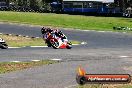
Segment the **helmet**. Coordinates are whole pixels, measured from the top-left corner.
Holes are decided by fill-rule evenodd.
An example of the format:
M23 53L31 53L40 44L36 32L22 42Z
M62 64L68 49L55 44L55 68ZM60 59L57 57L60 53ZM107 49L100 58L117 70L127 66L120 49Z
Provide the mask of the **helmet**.
M63 34L62 31L57 32L60 34Z
M41 27L41 33L44 34L47 32L47 28L43 27L42 29Z
M60 36L64 36L65 35L61 32L63 31L59 31L58 33Z
M47 28L47 32L51 33L53 30L51 28Z

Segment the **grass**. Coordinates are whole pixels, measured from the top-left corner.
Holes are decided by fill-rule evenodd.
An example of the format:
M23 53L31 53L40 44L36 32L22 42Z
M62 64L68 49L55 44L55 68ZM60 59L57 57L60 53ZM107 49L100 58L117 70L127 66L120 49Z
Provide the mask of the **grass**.
M20 36L10 35L2 35L4 34L0 35L0 38L3 38L7 43L10 47L17 47L30 46L44 46L47 44L45 44L43 39L41 38L33 38ZM80 42L79 41L71 40L72 44L80 44Z
M33 61L29 62L0 62L0 74L7 73L18 70L21 70L29 68L36 66L40 66L44 65L57 63L57 61L45 60L41 60L43 61L36 61L38 62Z
M37 13L21 12L15 12L1 11L0 14L0 21L3 22L9 22L22 23L36 25L50 26L55 27L72 28L79 29L83 29L94 30L92 29L99 31L97 30L109 31L113 31L113 26L120 26L131 27L132 29L132 18L115 17L103 17L89 16L73 15L62 14L46 13Z
M29 46L44 46L44 42L42 38L29 38L20 36L10 35L0 35L0 38L2 38L6 41L8 45L12 47L16 47Z

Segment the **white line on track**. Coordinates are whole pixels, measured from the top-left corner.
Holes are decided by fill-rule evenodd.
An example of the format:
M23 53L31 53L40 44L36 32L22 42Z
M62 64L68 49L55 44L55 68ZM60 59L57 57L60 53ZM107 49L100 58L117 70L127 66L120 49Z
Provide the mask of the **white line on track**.
M55 58L53 59L49 59L52 60L57 61L61 61L63 59L59 59Z
M19 35L17 36L21 36L23 35Z
M12 34L9 34L10 37Z
M28 38L30 36L24 36Z
M90 30L82 30L85 31L92 31Z
M38 59L34 60L28 60L30 63L30 61L34 62L38 62L42 60L36 60ZM22 62L26 62L24 61L6 61L9 62L13 62L17 63ZM54 58L56 59L50 59L48 60L60 61L63 59L58 59Z
M86 42L81 42L82 45L83 43L83 45L88 43Z
M77 83L76 85L71 85L63 88L76 88L77 87Z
M9 61L12 62L14 62L17 63L22 61Z
M110 32L110 33L114 31L107 31L105 32Z
M120 56L118 57L125 58L130 57L128 56Z
M49 47L47 46L29 46L34 48L45 47Z
M100 32L107 32L105 31L97 31Z
M49 46L28 46L34 48L40 48L47 47ZM15 48L13 49L18 48L23 48L27 46L22 46L24 47L8 47L8 48L12 49ZM86 42L81 42L81 44L71 44L74 45L81 45L82 44L83 45L88 43Z
M7 47L10 48L23 48L21 47Z
M38 62L41 60L32 60L30 61Z
M71 44L74 45L81 45L79 44Z

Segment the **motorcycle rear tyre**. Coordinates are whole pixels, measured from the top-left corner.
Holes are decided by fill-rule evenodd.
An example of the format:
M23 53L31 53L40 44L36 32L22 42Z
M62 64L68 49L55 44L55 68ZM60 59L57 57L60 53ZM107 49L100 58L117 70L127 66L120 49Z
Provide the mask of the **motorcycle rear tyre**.
M6 44L2 44L0 47L2 49L7 49L8 47L8 45Z
M50 44L54 49L58 49L57 45L56 47L50 40Z

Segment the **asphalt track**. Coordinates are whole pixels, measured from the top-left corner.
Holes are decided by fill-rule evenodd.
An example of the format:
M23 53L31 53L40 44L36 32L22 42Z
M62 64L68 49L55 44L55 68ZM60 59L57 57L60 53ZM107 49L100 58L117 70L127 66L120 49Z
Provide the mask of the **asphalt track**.
M76 83L75 79L77 67L81 65L84 69L86 69L87 73L94 73L99 74L106 73L123 74L125 73L132 74L132 53L131 55L132 49L132 35L130 34L121 33L105 32L88 31L72 30L62 30L68 37L71 40L75 40L87 42L87 44L75 46L70 50L64 49L54 49L46 47L35 48L29 47L8 49L6 50L0 50L0 61L23 61L49 59L61 59L61 63L32 68L20 71L13 72L5 74L0 75L0 88L69 88L75 85L76 85ZM21 25L1 23L0 26L0 33L7 33L25 35L37 37L41 37L40 30L41 27L25 25Z

